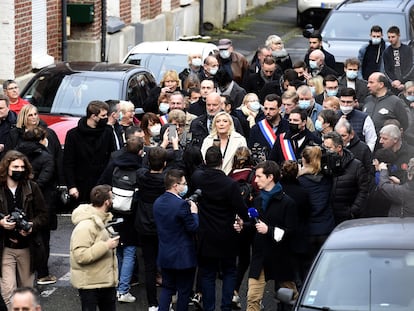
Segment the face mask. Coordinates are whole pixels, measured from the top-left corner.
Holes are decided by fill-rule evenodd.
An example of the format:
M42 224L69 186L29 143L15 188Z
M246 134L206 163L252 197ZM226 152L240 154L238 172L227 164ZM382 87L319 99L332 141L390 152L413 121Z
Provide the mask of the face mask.
M313 96L317 95L315 94L316 92L316 88L314 86L310 86L309 88L311 91Z
M341 105L340 108L340 109L342 112L342 113L346 115L347 114L348 114L353 111L353 107L351 106L345 106Z
M350 80L355 80L357 78L358 74L358 72L356 71L349 70L347 71L346 72L346 77Z
M220 57L224 59L228 59L230 56L230 52L227 50L220 50L219 55L220 53Z
M118 122L119 121L120 122L121 121L123 117L123 113L121 112L119 112Z
M407 94L406 99L411 102L414 101L414 95L408 95Z
M317 69L318 67L317 61L309 60L309 65L311 69Z
M211 68L209 71L210 74L214 76L217 72L218 70L218 68Z
M286 50L285 49L281 49L283 50L272 51L272 56L276 58L280 58L284 57L288 55Z
M179 193L180 196L183 197L187 194L188 190L188 186L186 185L184 185L184 189L180 192Z
M201 58L193 58L191 62L194 67L200 67L202 65L202 61Z
M306 109L308 109L310 106L310 100L299 100L298 107L303 110Z
M25 171L12 171L12 175L9 177L13 180L17 182L22 181L24 179L25 175Z
M290 132L294 134L299 132L299 126L300 125L296 124L289 123L289 128Z
M100 118L97 124L97 127L102 127L106 126L108 122L108 118Z
M316 120L315 123L315 129L320 132L323 130L322 122L320 120Z
M303 81L305 81L305 76L303 75L299 76L298 75L298 80Z
M336 90L326 90L327 97L328 96L336 96L338 92L338 89L334 89Z
M250 105L250 109L255 112L259 111L259 110L261 107L260 103L257 101L253 101L255 102L251 102Z
M159 107L159 111L164 114L168 113L169 108L170 108L168 103L160 103Z
M149 128L151 136L158 136L160 135L161 125L158 123L154 125Z
M371 38L371 41L373 45L379 45L381 42L381 38Z

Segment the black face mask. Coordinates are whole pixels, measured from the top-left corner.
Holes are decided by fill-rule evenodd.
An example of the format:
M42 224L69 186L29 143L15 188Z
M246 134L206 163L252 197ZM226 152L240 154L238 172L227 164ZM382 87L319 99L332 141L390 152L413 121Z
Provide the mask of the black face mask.
M289 123L289 129L292 134L295 134L299 132L299 126L300 125L296 124Z
M298 80L303 81L305 81L305 77L303 74L302 76L298 76Z
M12 171L12 175L9 177L13 180L17 182L22 181L25 177L25 171Z
M97 127L104 127L106 124L107 126L108 118L100 118L97 124Z

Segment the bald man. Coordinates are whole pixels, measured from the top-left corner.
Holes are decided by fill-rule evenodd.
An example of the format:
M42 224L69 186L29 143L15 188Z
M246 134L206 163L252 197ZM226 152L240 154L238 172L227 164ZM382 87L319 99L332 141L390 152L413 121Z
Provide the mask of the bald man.
M314 49L309 55L309 67L311 71L312 76L314 77L318 75L324 77L330 74L335 76L338 77L339 75L334 69L326 65L325 60L325 55L321 50L317 49Z

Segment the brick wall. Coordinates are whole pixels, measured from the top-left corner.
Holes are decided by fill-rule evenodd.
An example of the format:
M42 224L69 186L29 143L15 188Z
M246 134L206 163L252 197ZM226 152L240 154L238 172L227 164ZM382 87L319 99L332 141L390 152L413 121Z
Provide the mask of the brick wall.
M141 20L146 20L155 18L157 15L161 14L161 0L142 0L141 3Z
M90 24L80 25L76 25L71 22L71 36L67 39L76 40L97 40L101 38L101 32L100 34L101 28L101 0L96 0L92 2L94 5L94 22ZM91 3L91 1L73 0L68 3Z
M180 0L171 0L171 8L172 10L178 8L180 5Z
M125 23L127 25L131 23L131 1L129 0L120 0L120 17Z
M61 1L47 1L47 54L53 56L56 61L60 61L62 58L62 24L61 5Z
M18 76L25 74L31 71L31 56L32 52L31 48L32 30L31 10L32 5L30 0L16 0L15 3L15 75Z

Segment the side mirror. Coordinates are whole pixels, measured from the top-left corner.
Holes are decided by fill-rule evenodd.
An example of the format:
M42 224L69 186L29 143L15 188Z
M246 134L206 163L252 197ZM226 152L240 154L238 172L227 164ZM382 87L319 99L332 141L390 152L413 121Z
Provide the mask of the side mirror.
M288 288L279 288L275 295L278 300L283 303L288 305L292 305L294 304L293 295L294 297L294 292L292 289Z
M306 38L309 38L312 33L313 35L314 29L314 28L312 24L307 24L304 28L303 32L303 36Z

